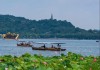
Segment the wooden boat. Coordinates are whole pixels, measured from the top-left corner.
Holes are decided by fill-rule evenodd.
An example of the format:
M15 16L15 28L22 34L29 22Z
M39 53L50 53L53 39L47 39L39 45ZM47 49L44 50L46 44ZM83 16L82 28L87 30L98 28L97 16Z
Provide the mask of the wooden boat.
M99 40L95 41L98 42L99 42Z
M32 46L32 50L43 50L56 51L65 51L67 49L62 49L60 44L66 44L64 43L58 43L54 42L56 43L53 42L49 43L51 42L40 42L36 43L33 44L44 44L43 46L37 47ZM49 45L51 44L51 47L46 47L45 44L50 44ZM54 46L54 44L57 44L57 47Z
M32 47L31 43L30 42L20 41L19 42L21 43L17 43L17 46L28 47Z
M28 44L17 44L17 46L29 47L32 47L32 45Z
M33 50L45 50L56 51L65 51L67 49L55 48L49 47L51 48L44 47L46 48L40 47L32 47Z

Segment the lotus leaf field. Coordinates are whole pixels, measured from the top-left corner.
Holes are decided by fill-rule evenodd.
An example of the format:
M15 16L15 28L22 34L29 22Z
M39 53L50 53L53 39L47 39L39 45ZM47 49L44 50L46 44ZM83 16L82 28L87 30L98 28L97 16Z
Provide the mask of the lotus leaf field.
M95 56L97 57L91 56L82 56L82 55L69 52L68 51L67 55L61 54L61 56L51 56L43 57L45 56L34 54L36 55L31 55L27 53L22 55L23 56L14 56L8 55L0 56L0 70L100 70L100 56Z

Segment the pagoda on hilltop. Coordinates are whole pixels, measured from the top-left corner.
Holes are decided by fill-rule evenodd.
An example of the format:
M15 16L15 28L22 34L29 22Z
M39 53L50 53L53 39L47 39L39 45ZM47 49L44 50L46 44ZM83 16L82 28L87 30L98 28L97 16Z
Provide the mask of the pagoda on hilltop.
M51 16L50 20L53 20L53 14L51 14Z

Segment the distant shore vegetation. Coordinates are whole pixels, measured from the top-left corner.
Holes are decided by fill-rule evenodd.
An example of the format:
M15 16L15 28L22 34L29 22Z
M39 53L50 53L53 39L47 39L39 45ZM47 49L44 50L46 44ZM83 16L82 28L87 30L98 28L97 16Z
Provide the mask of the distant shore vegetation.
M52 18L54 17L52 17L49 19L37 20L39 21L35 20L32 20L26 19L23 17L17 17L10 15L0 15L0 34L4 34L8 32L17 33L20 35L20 38L60 38L75 39L100 39L100 31L98 30L91 30L93 29L88 30L82 29L78 27L75 27L72 23L67 21L68 20L57 20Z

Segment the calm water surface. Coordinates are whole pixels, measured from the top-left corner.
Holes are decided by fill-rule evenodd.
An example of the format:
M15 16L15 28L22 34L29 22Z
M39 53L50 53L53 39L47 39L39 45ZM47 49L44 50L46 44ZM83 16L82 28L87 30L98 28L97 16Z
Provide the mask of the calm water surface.
M19 56L23 54L29 52L27 53L34 54L41 54L45 56L60 55L60 53L68 54L66 53L68 52L72 52L84 55L85 56L93 55L96 56L100 56L100 45L99 47L100 43L100 42L96 42L96 40L74 40L60 39L18 39L21 41L26 41L41 42L49 42L47 43L54 42L59 42L64 43L66 44L62 44L62 48L66 48L66 51L61 52L51 51L42 51L38 50L40 51L36 50L32 50L32 48L30 47L19 47L15 44L17 44L17 41L15 40L8 40L0 39L0 56L3 55L12 55ZM49 44L45 45L48 46L52 46ZM38 45L34 44L32 45L36 46Z

